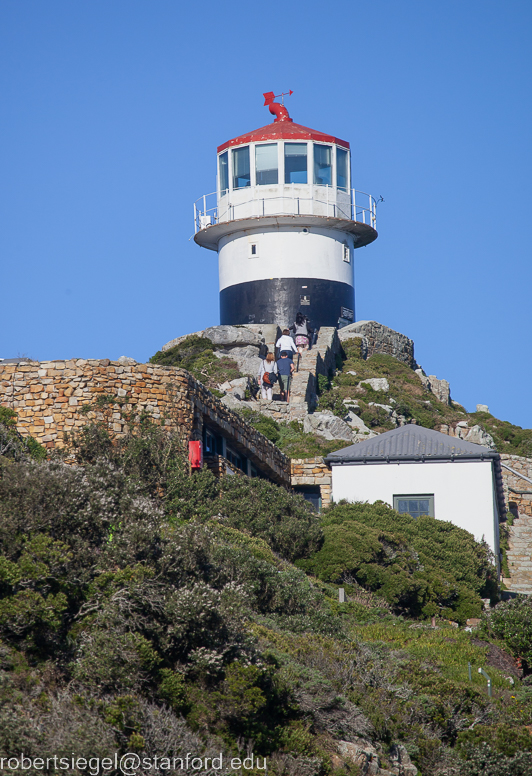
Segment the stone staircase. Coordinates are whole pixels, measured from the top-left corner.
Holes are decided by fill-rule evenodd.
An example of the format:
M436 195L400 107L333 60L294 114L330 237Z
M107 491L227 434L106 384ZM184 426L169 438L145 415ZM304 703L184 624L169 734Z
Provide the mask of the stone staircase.
M509 548L507 555L510 577L503 580L506 586L511 592L532 595L532 459L513 455L501 455L503 483L506 500L513 515L513 524L508 526Z
M310 350L304 351L298 363L296 355L293 362L298 367L298 371L294 373L292 380L289 405L278 400L278 388L273 391L274 398L271 402L259 399L257 402L259 411L277 421L285 422L295 420L302 422L307 414L314 411L317 403L318 374L327 375L330 371L334 371L336 355L341 347L335 327L321 327L317 342ZM273 346L270 342L266 344L273 350Z
M520 512L518 517L514 519L513 525L509 527L509 549L507 554L510 578L504 581L506 585L512 592L528 594L532 594L532 515Z

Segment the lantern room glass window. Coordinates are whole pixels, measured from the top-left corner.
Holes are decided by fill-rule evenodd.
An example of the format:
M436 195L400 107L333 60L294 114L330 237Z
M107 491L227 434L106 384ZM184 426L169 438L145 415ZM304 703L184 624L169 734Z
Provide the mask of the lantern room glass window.
M223 196L228 192L229 186L228 154L227 151L219 156L219 171L220 193Z
M250 160L249 145L241 148L233 149L232 153L233 175L233 189L243 188L251 185L250 166Z
M278 183L278 154L277 143L272 144L258 145L255 147L256 163L256 185L269 185Z
M321 185L332 185L332 147L330 146L314 144L314 184Z
M285 169L285 183L292 183L305 184L308 182L307 169L307 143L284 143Z
M348 152L345 150L338 147L336 149L336 184L338 188L344 191L347 191L348 185Z

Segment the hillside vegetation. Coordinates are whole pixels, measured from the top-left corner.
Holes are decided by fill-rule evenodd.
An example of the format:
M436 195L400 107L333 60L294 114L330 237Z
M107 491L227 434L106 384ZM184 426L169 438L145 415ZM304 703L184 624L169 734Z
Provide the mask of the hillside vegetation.
M344 342L342 358L338 362L338 368L335 375L330 375L330 379L323 381L318 409L328 409L340 417L344 417L346 413L345 399L355 399L359 405L358 413L368 428L379 433L396 428L396 423L385 406L391 406L398 416L403 416L405 422L414 422L427 428L438 428L443 424L453 426L465 420L470 428L477 425L493 437L498 452L523 456L532 456L532 429L523 429L506 421L499 420L487 412L469 413L455 401L450 406L438 400L436 396L425 389L418 375L406 365L389 355L375 354L365 361L361 356L361 346L358 337ZM375 377L386 377L389 384L389 392L375 391L368 385L361 385L362 381Z
M523 656L531 608L504 605L487 619L482 637L451 626L442 616L430 627L433 611L461 620L492 587L492 568L484 548L450 525L441 529L429 518L416 525L384 506L339 505L320 518L303 499L265 481L234 477L217 480L206 470L191 476L178 441L144 416L123 440L113 443L104 425L89 425L70 443L78 465L66 466L60 458L38 462L25 454L0 460L0 755L113 757L115 752L167 757L235 755L266 757L269 771L280 776L358 776L369 759L397 773L398 752L408 753L424 776L530 776L532 687L518 679L514 662L500 646ZM488 669L495 689L490 699L477 667ZM338 603L338 582L347 589L348 602ZM473 665L472 682L468 679L467 662Z

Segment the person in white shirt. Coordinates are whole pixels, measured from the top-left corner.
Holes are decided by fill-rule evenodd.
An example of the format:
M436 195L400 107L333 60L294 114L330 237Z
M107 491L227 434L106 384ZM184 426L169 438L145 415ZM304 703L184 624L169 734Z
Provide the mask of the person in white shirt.
M265 383L264 378L265 373L272 374L272 373L277 375L278 371L277 364L273 353L268 353L265 359L261 361L261 366L259 372L258 380L261 387L261 395L262 399L267 399L271 401L273 397L273 384L269 385Z
M281 354L285 352L289 355L290 359L293 359L293 353L297 353L298 351L293 339L290 335L289 329L284 329L282 335L276 343L276 348L278 348Z

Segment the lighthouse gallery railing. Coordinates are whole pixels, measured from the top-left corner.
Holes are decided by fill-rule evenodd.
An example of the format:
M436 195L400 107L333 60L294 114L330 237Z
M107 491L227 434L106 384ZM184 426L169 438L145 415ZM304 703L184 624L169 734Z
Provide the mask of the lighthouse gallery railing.
M328 197L333 190L331 186L319 187L325 192L325 196L304 197L287 195L260 197L251 188L249 198L243 201L239 200L243 189L238 189L239 201L231 204L229 193L223 197L224 202L219 210L216 192L201 196L194 204L194 233L214 224L223 223L244 217L253 217L295 215L314 215L314 204L321 206L319 215L336 218L351 220L367 224L376 230L376 199L371 195L352 188L350 205L336 202ZM249 205L253 203L253 215L249 215Z

